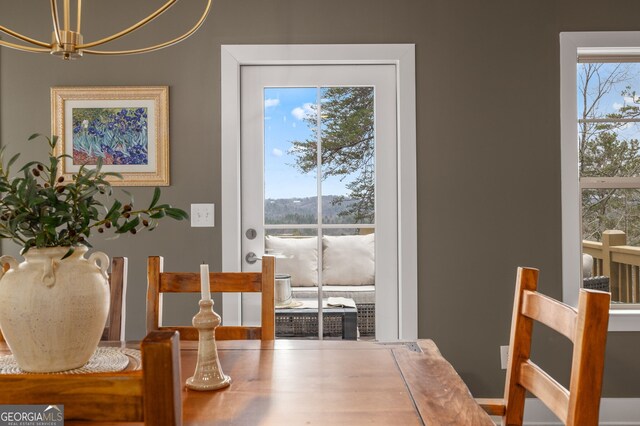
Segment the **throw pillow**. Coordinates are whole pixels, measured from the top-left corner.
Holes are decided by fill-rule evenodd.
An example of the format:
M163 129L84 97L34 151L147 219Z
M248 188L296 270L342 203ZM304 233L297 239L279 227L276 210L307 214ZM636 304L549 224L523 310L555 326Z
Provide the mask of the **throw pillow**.
M291 285L295 287L300 286L317 286L317 266L318 262L317 247L317 237L301 238L291 238L271 236L267 236L265 240L265 246L267 254L281 254L284 256L276 259L276 273L291 274Z
M373 285L375 280L375 261L374 257L375 249L375 238L373 233L366 235L330 236L323 236L323 284L330 285Z

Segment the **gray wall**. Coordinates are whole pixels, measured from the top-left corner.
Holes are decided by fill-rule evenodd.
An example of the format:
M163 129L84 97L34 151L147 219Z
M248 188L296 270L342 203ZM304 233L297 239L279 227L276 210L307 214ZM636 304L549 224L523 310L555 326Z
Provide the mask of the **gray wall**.
M592 0L497 0L481 2L470 0L326 0L322 2L278 0L217 0L204 27L186 42L161 52L133 57L88 57L69 64L55 58L0 49L0 141L12 152L21 151L27 156L43 155L44 148L24 141L31 132L50 132L49 87L67 85L170 85L171 185L163 191L166 200L185 209L193 202L220 202L220 44L307 43L416 43L419 282L419 336L434 339L477 396L501 395L504 375L500 369L498 345L507 344L516 265L541 267L541 290L561 298L559 63L559 35L560 31L639 30L640 2L618 0L614 9ZM127 337L140 338L144 333L145 258L150 254L165 255L167 269L187 269L204 259L215 271L221 267L221 228L205 229L167 221L156 232L112 241L95 241L94 245L111 254L130 257ZM610 333L608 344L604 397L640 397L640 337L638 333ZM88 2L85 38L92 39L124 26L123 9L130 16L142 15L141 2ZM48 15L41 1L29 0L18 2L1 2L0 13L2 24L47 39ZM566 379L570 353L564 340L540 329L534 352L537 362ZM140 45L167 37L190 25L203 1L182 2L158 22L165 32L144 30L137 35ZM191 301L181 301L182 319L191 317L194 306ZM151 188L133 190L138 200L148 200ZM16 254L16 247L5 241L2 252Z

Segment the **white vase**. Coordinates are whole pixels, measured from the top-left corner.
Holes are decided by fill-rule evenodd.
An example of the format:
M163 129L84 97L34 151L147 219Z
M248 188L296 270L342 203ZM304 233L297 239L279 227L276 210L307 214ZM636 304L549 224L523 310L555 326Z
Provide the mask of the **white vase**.
M100 340L107 318L110 300L107 271L109 260L106 254L97 251L86 258L82 256L88 251L85 246L75 247L75 252L68 258L60 260L68 252L68 247L59 247L31 249L24 255L25 261L19 264L12 256L0 256L0 263L10 265L10 269L4 273L0 270L0 327L5 339L21 369L30 372L47 372L62 371L81 367L90 359Z

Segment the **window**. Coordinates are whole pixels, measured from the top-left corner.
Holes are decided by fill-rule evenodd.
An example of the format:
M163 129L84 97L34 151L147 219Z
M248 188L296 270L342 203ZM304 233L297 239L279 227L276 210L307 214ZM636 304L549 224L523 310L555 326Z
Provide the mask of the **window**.
M563 295L566 302L575 305L579 286L600 288L604 280L588 279L589 275L607 276L612 298L610 330L640 330L640 71L640 33L562 33L561 38L562 183L563 238ZM587 255L583 270L582 253Z

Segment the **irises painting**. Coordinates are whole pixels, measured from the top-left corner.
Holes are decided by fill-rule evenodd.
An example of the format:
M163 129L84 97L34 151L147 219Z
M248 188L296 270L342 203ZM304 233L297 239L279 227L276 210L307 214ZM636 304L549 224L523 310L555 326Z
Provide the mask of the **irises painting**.
M76 108L72 109L73 135L73 163L77 165L87 164L95 165L100 157L104 165L135 165L148 164L148 115L147 108Z
M52 88L54 134L59 136L61 142L57 148L58 153L67 155L61 167L62 175L71 175L82 167L96 166L100 161L104 171L117 172L122 178L113 177L109 179L113 185L130 186L169 185L168 110L168 87L68 87Z

